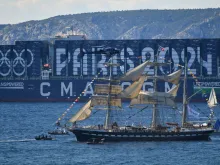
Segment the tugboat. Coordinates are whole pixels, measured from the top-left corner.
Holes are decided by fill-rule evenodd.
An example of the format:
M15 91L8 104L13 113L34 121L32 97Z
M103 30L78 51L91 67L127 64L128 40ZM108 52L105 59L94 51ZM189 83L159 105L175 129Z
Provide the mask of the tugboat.
M110 67L109 70L109 79L104 79L108 83L98 84L95 85L95 94L91 98L68 122L75 123L87 119L92 114L92 110L106 110L106 115L103 127L98 126L76 126L69 128L69 131L75 134L77 141L84 142L94 143L96 139L100 139L104 138L106 142L135 141L197 141L201 140L206 141L210 140L210 136L214 130L206 127L200 128L195 127L189 122L187 122L187 107L188 103L187 94L187 79L188 71L187 48L185 45L184 50L184 60L185 66L179 66L179 70L168 75L158 76L157 71L159 66L161 67L167 65L167 63L161 63L157 62L160 49L158 46L158 51L154 58L154 62L146 61L128 72L122 77L115 79L112 76L113 67L117 66L112 59L114 55L110 56L106 66ZM131 99L130 107L137 107L144 106L139 110L141 111L152 105L152 120L150 126L146 126L144 125L128 127L125 125L113 124L117 121L113 116L114 112L118 110L122 113L122 105L121 103L122 99ZM180 85L179 81L184 67L183 100L182 120L175 124L169 124L169 126L165 125L161 119L164 115L160 115L165 109L160 106L169 107L173 107L169 109L172 112L176 111L175 108L176 107L175 98ZM142 75L147 65L154 66L154 76L152 77L153 81L154 91L141 91L141 89L145 80L151 76ZM161 92L157 91L157 83L158 79L177 85L167 92ZM118 81L132 81L135 82L122 91Z
M54 139L50 136L44 135L38 135L40 136L36 136L35 139L38 140L52 140Z

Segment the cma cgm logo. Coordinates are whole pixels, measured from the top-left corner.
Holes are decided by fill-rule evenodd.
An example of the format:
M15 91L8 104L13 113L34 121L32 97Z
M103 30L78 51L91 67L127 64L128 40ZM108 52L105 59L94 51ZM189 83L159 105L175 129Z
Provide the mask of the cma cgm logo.
M14 48L13 51L13 57L15 53L15 57L12 58L14 59L10 59L11 52L10 48L5 54L1 51L0 52L0 75L3 76L8 76L12 71L15 75L20 76L22 76L25 72L25 59L24 57L25 53L25 49L23 49L19 54ZM27 56L30 56L29 60L27 62L27 67L29 67L33 64L34 58L34 56L31 50L27 49Z
M68 64L72 60L73 69L71 73L73 75L79 75L80 73L83 75L92 75L97 75L97 69L101 69L104 76L109 74L105 65L107 60L105 55L101 55L101 59L97 62L96 59L95 54L89 55L85 54L83 57L83 68L81 68L81 62L79 57L80 55L80 48L76 48L72 54L68 53ZM191 54L188 57L188 66L193 74L196 74L198 70L194 68L201 68L196 66L197 65L204 67L207 71L207 74L210 75L212 74L212 54L208 52L206 56L204 61L200 55L200 47L195 48L187 47L187 52ZM135 67L134 62L135 60L131 60L137 58L137 56L131 48L127 47L128 58L126 58L126 65L116 66L113 67L113 75L118 75L119 71L123 74L126 70L129 71ZM66 48L56 48L56 75L62 75L61 71L65 68L67 64L67 60L62 60L61 56L66 54ZM172 55L171 60L173 64L172 67L172 71L178 70L179 66L184 60L184 50L183 48L179 55L176 50L172 47ZM150 47L146 47L142 49L139 59L143 62L147 60L154 61L154 49ZM165 47L163 51L159 52L159 57L158 62L165 62L166 55L169 51L169 47ZM121 62L125 64L125 49L122 49L120 53L120 59L117 57L113 58L113 62L116 63L120 60ZM154 73L154 69L149 66L145 68L145 73L152 74ZM163 75L167 73L166 69L162 66L160 66L159 69ZM90 58L88 61L88 56L92 56L92 61ZM92 69L88 68L89 65L92 65ZM96 50L92 47L92 51ZM87 51L84 49L82 50L85 52Z
M73 85L73 83L71 82L67 83L61 82L60 87L60 96L63 97L68 97L77 96L72 94L74 94ZM51 83L49 82L42 82L40 85L40 95L44 97L49 97L51 96L54 88L51 87ZM81 85L79 90L84 91L86 92L83 92L83 96L90 96L94 94L94 88L91 84L91 82L87 82L85 86ZM149 91L153 92L153 82L148 82L146 81L143 85L142 90L145 91ZM171 86L166 82L164 82L164 91L166 92L168 91L176 85ZM128 86L132 84L129 82L122 82L121 84L121 88L124 89L128 87Z

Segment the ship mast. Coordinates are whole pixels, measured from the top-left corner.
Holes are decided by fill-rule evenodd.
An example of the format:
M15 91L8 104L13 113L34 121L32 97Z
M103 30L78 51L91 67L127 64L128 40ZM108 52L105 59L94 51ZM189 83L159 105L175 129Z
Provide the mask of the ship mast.
M106 65L109 65L110 69L109 82L109 87L108 98L108 102L106 115L104 127L105 129L109 129L109 127L111 120L110 122L111 109L111 105L110 101L111 97L111 86L112 72L113 58L113 56L111 56L109 61L111 62Z
M183 106L182 121L182 127L184 127L186 122L187 110L187 89L186 91L187 85L188 68L187 57L187 49L185 46L184 51L184 79L183 94Z
M153 104L153 110L152 119L152 123L151 127L154 129L156 129L158 122L157 124L157 119L158 113L157 104ZM157 49L157 53L154 60L155 64L154 69L154 78L155 76L154 81L154 92L158 91L157 90L157 77L156 79L157 75L157 72L158 68L157 63L156 65L158 58L157 60L159 52Z

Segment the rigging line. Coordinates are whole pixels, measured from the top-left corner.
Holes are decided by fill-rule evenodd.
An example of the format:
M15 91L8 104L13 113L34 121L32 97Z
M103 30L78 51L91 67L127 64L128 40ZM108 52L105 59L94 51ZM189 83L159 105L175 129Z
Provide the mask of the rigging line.
M196 109L197 107L197 111L198 110L203 114L205 113L203 112L202 111L202 110L194 104L193 104Z
M195 105L193 106L196 107L201 113L207 117L209 118L207 119L212 119L208 116L203 112L202 111L202 110Z
M143 108L136 113L128 117L127 119L129 119L142 111L148 107L148 104L147 106Z
M160 121L162 122L163 126L165 122L163 121L167 120L167 116L164 115L164 109L166 108L161 108L160 112L159 110L160 114L159 113Z
M203 110L201 109L194 104L193 103L194 107L195 107L199 110L201 111ZM202 113L203 113L204 112L202 112Z
M181 110L177 107L177 111L182 117L182 112L181 114L182 110ZM181 111L181 112L180 113L180 111Z
M175 110L174 112L171 108L171 115L174 119L177 124L178 120L177 122L177 115L176 117L177 114Z
M65 112L59 117L55 123L58 124L56 123L60 123L61 119L62 121L66 115L70 110L71 109L72 109L73 106L79 101L81 97L86 91L86 89L84 89L81 93L74 101L75 102L71 102L73 103L69 106L69 108L67 108ZM100 72L93 78L89 84L89 85L93 84L94 80L97 78L99 78L97 77L101 74L102 70L100 70Z
M198 93L202 91L204 89L201 89L199 90L193 94L189 97L188 97L187 101L191 101L189 100Z
M196 82L199 82L197 77L196 76L191 70L189 67L188 69L190 73L190 74ZM200 91L202 91L202 93L206 94L205 90L203 89L200 88L202 88L201 85L198 84L198 85L200 89ZM184 68L184 66L179 64L176 65L183 68ZM172 63L175 64L174 62L170 61L171 65ZM160 58L165 60L165 58L159 57ZM192 97L191 95L190 99ZM208 99L205 100L208 101Z
M96 111L92 113L92 115L96 114L99 110L96 110Z
M94 111L92 115L96 114L98 111L97 109L95 112Z

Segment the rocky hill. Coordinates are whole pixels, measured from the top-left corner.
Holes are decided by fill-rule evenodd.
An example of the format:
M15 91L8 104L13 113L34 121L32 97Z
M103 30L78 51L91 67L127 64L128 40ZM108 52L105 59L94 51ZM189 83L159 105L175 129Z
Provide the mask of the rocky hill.
M200 9L166 10L144 10L124 11L102 12L68 15L58 16L43 20L31 21L10 25L0 25L0 44L13 44L15 40L44 40L53 37L58 34L71 32L68 27L72 27L74 32L86 34L88 39L152 39L175 38L220 38L220 7L215 9Z

